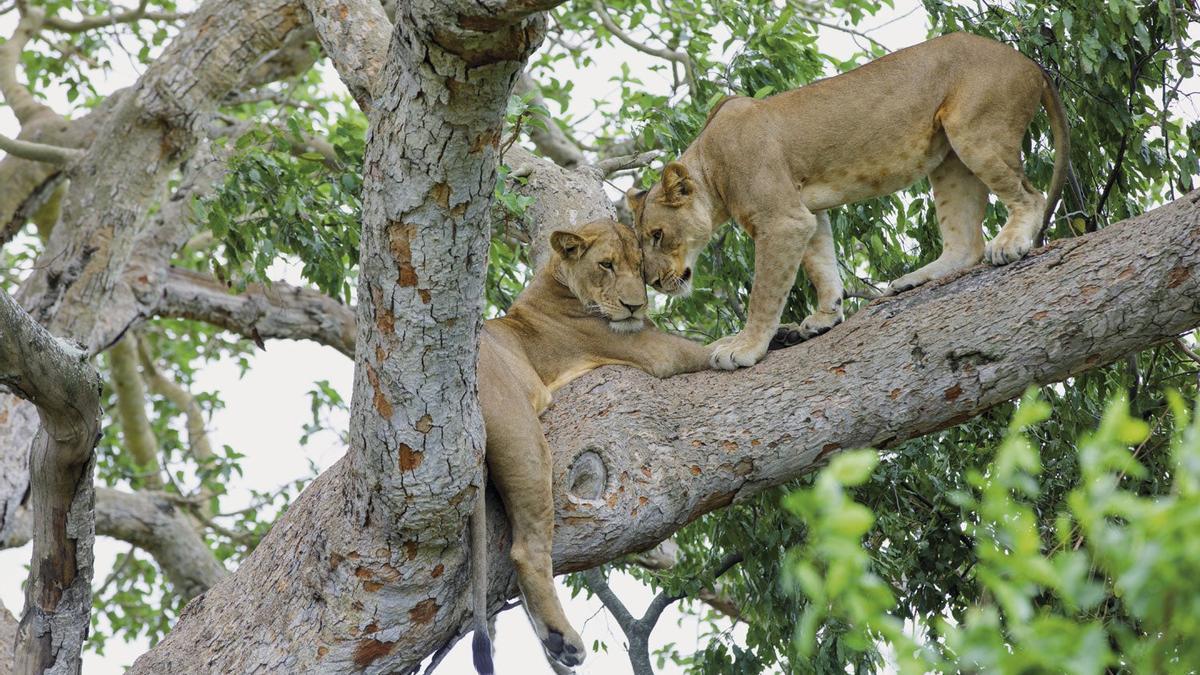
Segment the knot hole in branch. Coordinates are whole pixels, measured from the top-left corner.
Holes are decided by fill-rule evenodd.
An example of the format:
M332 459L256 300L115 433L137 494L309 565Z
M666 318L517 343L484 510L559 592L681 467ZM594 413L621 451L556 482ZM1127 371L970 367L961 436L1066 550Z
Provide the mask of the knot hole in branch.
M607 486L607 471L604 461L598 452L588 449L577 456L572 465L568 475L568 493L577 499L593 501L601 499Z

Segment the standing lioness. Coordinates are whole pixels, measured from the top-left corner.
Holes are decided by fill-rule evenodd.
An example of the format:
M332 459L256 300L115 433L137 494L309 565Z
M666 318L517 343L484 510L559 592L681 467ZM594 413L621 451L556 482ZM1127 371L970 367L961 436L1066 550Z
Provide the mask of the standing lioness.
M575 229L551 233L552 256L502 318L486 321L479 345L478 389L486 434L486 460L490 477L503 501L512 529L512 556L525 608L549 657L568 668L583 662L587 648L566 618L554 589L551 553L554 517L550 451L538 417L548 406L554 391L590 370L605 364L628 364L660 377L706 369L711 348L654 329L645 318L646 290L641 271L642 255L635 235L630 228L612 221L596 221ZM482 498L473 517L473 563L476 642L474 646L477 670L491 673L486 606L487 557Z
M1050 218L1064 182L1068 160L1068 129L1056 90L1037 64L1009 47L986 38L958 32L890 54L847 73L764 99L728 98L715 105L702 132L677 161L666 166L661 181L647 191L629 191L628 199L644 249L646 280L658 290L674 294L689 292L693 264L718 225L733 217L756 241L755 276L744 331L714 343L712 366L727 369L753 365L767 352L801 261L818 294L818 308L794 330L800 340L820 334L842 321L842 289L826 209L894 192L928 175L933 189L943 248L939 259L891 283L889 292L899 292L974 265L984 258L996 265L1017 261L1028 252L1040 230ZM1048 202L1024 176L1021 159L1022 138L1040 103L1048 109L1056 155ZM985 246L981 226L990 190L1008 208L1008 220L996 237Z

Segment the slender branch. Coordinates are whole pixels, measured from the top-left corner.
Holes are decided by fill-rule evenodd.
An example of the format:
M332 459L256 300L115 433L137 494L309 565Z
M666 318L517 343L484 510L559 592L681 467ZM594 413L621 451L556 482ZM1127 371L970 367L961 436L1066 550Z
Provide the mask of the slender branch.
M147 11L148 0L140 0L138 6L134 9L104 16L86 16L78 21L62 19L56 16L48 16L45 20L45 27L64 33L79 33L100 28L142 20L165 21L180 21L189 17L191 13L183 12L157 12Z
M1200 353L1188 347L1182 338L1176 338L1175 344L1183 353L1187 357L1198 364L1200 364Z
M605 158L598 161L595 166L606 176L619 171L647 166L661 155L660 151L652 150L639 153Z
M158 370L144 343L139 341L137 350L143 374L152 391L168 400L185 415L189 450L194 459L201 463L211 459L214 455L205 425L204 414L193 395L177 383Z
M45 13L39 8L30 7L25 10L12 36L0 46L0 92L22 126L35 116L50 109L44 104L36 100L26 86L20 83L17 77L17 69L22 51L30 39L40 31ZM17 154L5 147L0 146L6 152Z
M0 150L12 156L34 161L58 165L65 165L85 154L80 150L45 144L25 141L10 138L0 133Z
M641 52L680 64L684 68L685 78L691 91L696 92L696 83L691 59L686 52L663 48L655 48L638 41L616 24L601 0L592 0L592 6L605 28L615 37L627 45Z
M611 589L603 572L600 567L594 567L582 573L588 587L601 601L613 616L624 632L628 633L632 631L637 621L628 610L623 603Z
M538 150L557 164L566 168L574 168L585 164L587 160L581 148L567 136L553 118L545 117L541 119L543 127L532 125L527 130L530 139ZM529 97L530 104L546 108L546 102L538 85L527 72L522 72L514 87L514 93Z
M130 331L107 352L110 368L111 384L117 400L117 417L120 422L125 449L129 452L137 468L141 480L135 480L135 487L143 486L157 490L163 487L160 464L157 456L158 442L152 429L145 408L147 397L144 383L138 371L138 340Z

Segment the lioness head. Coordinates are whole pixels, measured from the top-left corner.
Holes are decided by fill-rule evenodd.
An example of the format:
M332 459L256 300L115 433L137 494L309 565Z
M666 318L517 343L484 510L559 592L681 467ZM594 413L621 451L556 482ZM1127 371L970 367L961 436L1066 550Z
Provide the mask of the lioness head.
M632 230L616 222L600 220L569 230L555 230L550 236L551 246L560 259L555 275L589 311L608 319L610 328L619 332L636 332L644 327L647 296L641 269L642 256L637 239Z
M685 295L690 292L693 268L696 260L712 235L712 207L707 196L702 193L684 165L673 161L665 167L661 181L648 190L630 189L626 194L628 206L634 215L635 226L643 249L645 280L658 291L675 295Z

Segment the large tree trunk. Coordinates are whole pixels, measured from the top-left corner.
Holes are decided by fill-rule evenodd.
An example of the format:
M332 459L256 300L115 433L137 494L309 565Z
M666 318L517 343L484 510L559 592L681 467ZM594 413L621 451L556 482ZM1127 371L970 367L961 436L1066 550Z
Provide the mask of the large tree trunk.
M629 368L602 368L560 391L544 422L555 454L556 572L579 570L650 547L700 515L799 476L844 447L884 447L961 422L1019 394L1030 384L1054 382L1171 338L1200 324L1200 191L1170 205L1082 238L1059 241L1008 267L978 267L956 279L874 303L831 332L804 345L774 353L756 367L732 373L698 373L661 381ZM190 606L171 635L135 665L137 671L345 668L408 672L433 649L456 637L469 616L468 579L459 542L442 540L445 551L428 550L423 536L396 548L389 531L407 523L348 522L351 505L376 482L401 479L414 490L414 500L396 504L406 520L418 517L416 504L439 492L443 503L433 513L470 503L459 486L471 480L439 466L439 475L418 486L400 465L414 456L398 453L393 466L377 465L393 474L366 483L347 466L360 454L358 448L306 490L240 570ZM493 603L514 593L506 528L495 528L490 566ZM458 524L425 520L443 537ZM383 332L372 322L359 335Z

